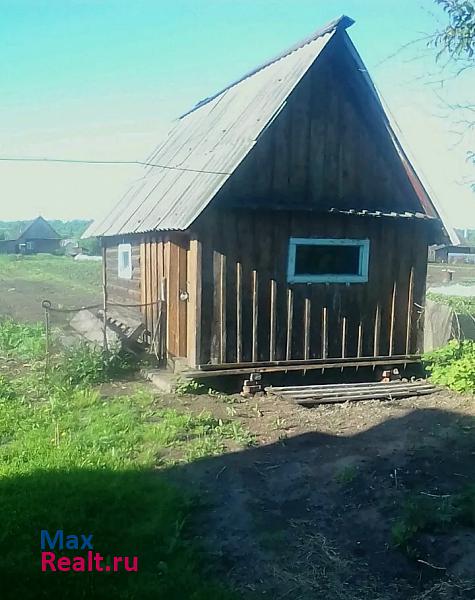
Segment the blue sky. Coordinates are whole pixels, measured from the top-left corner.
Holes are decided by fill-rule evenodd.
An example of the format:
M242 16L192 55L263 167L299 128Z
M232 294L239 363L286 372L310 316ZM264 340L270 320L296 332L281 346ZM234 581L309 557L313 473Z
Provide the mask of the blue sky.
M463 181L471 176L472 167L466 163L466 153L475 143L467 134L457 135L463 115L448 109L446 104L467 101L475 86L472 73L446 80L443 89L432 82L441 78L433 50L428 50L423 42L401 49L404 45L436 30L441 14L431 0L349 0L343 1L269 0L0 0L1 77L0 132L0 156L45 156L75 158L132 160L145 158L167 130L172 119L204 97L343 12L357 21L349 32L403 133L403 138L456 225L475 227L475 196ZM129 181L140 175L137 167L0 163L1 208L0 219L33 218L38 212L49 218L97 217L117 201Z

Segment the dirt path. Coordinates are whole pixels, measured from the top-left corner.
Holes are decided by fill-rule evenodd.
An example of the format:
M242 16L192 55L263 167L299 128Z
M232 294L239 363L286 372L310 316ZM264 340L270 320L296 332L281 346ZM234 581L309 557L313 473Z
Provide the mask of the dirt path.
M352 599L419 599L475 598L475 532L472 528L452 527L445 532L433 531L418 535L414 542L417 554L412 556L394 547L391 531L403 511L404 504L411 495L432 498L456 493L475 481L475 405L474 399L443 391L430 396L387 402L376 401L324 406L308 409L265 397L243 401L238 397L200 396L163 396L159 402L176 408L200 412L206 410L223 419L238 419L254 434L257 445L247 450L231 452L221 457L202 460L172 471L171 475L200 493L209 505L196 529L214 555L223 566L224 575L244 591L256 592L258 597Z

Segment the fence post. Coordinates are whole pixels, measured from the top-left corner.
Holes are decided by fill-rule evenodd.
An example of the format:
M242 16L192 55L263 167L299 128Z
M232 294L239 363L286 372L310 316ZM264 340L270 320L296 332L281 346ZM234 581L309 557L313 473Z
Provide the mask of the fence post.
M45 373L47 372L49 365L50 340L50 314L51 302L46 299L42 301L42 306L44 310L45 328Z
M108 351L107 328L107 281L106 258L106 249L105 245L102 245L102 279L103 301L103 349L106 354Z

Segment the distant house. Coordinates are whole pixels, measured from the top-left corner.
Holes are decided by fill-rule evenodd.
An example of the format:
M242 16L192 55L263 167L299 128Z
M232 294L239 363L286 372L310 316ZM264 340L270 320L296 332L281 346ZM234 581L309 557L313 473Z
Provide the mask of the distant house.
M26 222L20 230L9 239L5 240L0 240L0 253L7 254L24 254L51 253L60 248L60 236L48 222L40 216L30 222Z
M475 242L467 230L454 230L458 238L458 243L436 245L429 248L429 262L448 263L475 263Z

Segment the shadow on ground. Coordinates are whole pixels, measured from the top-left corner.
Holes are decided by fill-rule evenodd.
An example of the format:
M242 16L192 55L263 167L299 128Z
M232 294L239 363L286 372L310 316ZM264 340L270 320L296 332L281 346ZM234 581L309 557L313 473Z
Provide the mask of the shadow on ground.
M409 498L428 498L437 512L440 499L463 493L475 479L475 418L437 410L417 410L346 438L312 431L270 444L153 472L45 471L0 481L0 507L2 522L1 598L150 598L175 599L228 598L210 582L215 578L238 589L238 597L322 599L473 599L475 595L475 532L469 521L455 520L414 533L410 555L393 547L392 530ZM94 534L95 548L104 555L139 555L139 572L122 574L40 573L40 530ZM170 481L202 501L193 522L187 522L188 505L169 488ZM203 547L202 560L197 562L192 548Z

